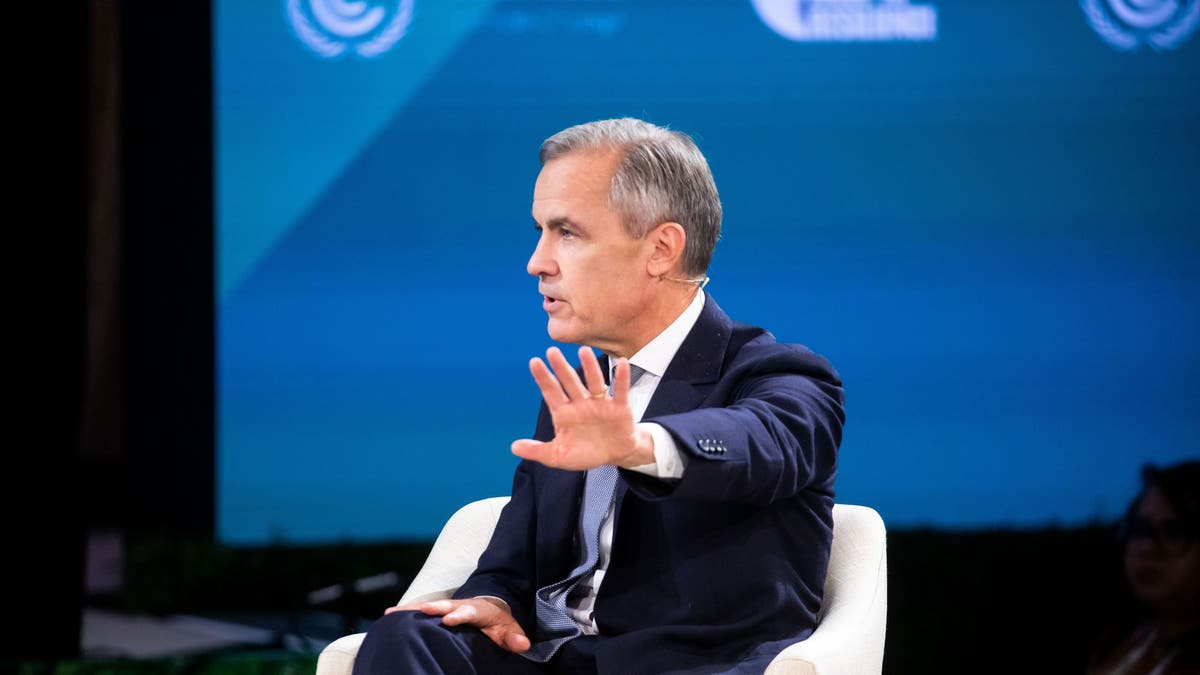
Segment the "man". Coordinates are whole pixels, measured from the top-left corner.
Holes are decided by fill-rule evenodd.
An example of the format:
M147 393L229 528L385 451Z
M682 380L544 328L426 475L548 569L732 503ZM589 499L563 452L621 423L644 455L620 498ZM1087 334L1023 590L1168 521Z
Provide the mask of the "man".
M831 541L834 475L844 416L840 381L828 363L803 347L779 344L766 331L732 322L702 290L722 219L717 191L705 159L687 136L637 120L617 118L571 127L544 141L532 212L540 236L526 269L538 279L551 339L580 345L578 372L555 347L529 365L544 398L534 439L515 440L511 451L520 457L510 499L477 569L451 600L392 608L371 627L356 660L355 673L760 673L782 649L816 625Z

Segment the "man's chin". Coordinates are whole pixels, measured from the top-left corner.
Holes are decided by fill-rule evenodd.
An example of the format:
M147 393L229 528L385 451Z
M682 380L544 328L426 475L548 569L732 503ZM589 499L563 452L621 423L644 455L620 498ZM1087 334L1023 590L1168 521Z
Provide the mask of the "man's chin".
M581 344L579 333L565 322L551 317L548 322L547 327L547 331L550 338L557 342L567 344Z

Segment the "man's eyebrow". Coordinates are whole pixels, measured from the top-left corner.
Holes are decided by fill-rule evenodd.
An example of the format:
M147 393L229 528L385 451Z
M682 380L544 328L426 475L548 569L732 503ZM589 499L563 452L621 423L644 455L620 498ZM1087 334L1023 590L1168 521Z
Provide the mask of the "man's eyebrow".
M579 226L567 217L556 217L551 219L546 223L545 227L552 231L565 227L571 229L579 229ZM535 229L541 230L543 226L535 220L534 225Z

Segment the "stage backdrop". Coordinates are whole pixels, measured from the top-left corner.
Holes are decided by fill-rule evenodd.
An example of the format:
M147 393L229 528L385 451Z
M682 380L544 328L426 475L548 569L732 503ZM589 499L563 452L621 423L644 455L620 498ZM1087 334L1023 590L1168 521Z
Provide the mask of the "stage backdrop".
M839 464L837 501L873 505L892 527L970 528L1082 523L1116 516L1134 492L1139 465L1200 455L1200 45L1198 0L979 1L974 0L500 1L474 0L216 0L214 13L218 370L218 535L235 545L431 538L454 509L472 499L508 493L515 461L508 443L532 433L539 397L526 363L550 345L535 283L524 268L537 237L529 212L540 141L565 126L600 118L635 115L691 134L711 163L726 212L707 291L729 314L826 355L845 379L847 423Z

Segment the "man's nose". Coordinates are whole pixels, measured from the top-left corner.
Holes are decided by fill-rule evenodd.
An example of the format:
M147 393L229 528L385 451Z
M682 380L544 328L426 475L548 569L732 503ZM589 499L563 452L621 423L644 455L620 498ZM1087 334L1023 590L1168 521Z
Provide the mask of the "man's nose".
M552 256L547 249L548 247L545 243L545 236L539 239L527 263L527 272L531 275L538 277L545 276L553 276L558 272Z

